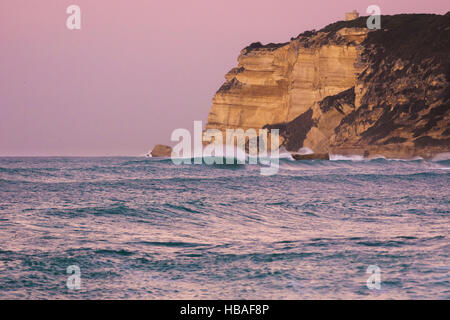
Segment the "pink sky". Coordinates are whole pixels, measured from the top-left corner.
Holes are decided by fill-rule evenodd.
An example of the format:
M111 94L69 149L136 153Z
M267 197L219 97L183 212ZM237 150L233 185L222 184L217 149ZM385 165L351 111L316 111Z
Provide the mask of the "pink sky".
M214 94L223 82L225 73L237 63L237 57L241 49L252 42L284 42L306 30L317 29L343 18L345 12L356 8L363 15L368 5L379 5L383 14L414 13L446 13L450 6L447 0L356 1L244 0L179 0L175 1L125 0L1 0L0 5L0 155L139 155L146 152L157 143L170 143L170 134L174 128L192 129L194 120L206 120ZM73 3L81 7L82 30L68 30L66 26L66 8Z

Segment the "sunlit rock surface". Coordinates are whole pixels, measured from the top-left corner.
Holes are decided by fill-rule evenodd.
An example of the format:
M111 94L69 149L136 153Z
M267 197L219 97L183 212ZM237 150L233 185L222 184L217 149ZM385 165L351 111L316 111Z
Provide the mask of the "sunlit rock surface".
M169 146L158 144L152 149L151 154L151 156L154 157L170 157L172 152L172 148Z
M450 150L449 64L450 14L444 15L408 15L382 16L381 30L367 30L365 16L351 21L339 21L318 31L307 31L287 43L262 45L257 42L243 49L238 59L238 66L226 74L226 81L216 93L208 118L207 129L216 128L223 131L228 128L280 128L282 145L291 152L306 147L317 153L361 154L367 156L381 155L405 158L416 156L430 157L438 153Z

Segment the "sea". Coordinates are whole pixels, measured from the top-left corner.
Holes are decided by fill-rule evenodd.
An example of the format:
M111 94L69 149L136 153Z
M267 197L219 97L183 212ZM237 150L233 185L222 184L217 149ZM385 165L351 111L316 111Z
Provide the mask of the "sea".
M280 159L277 174L262 176L259 164L237 165L175 164L169 159L136 157L0 157L0 299L450 299L450 159L446 156L432 160L417 159L408 161L334 156L331 160L294 161L288 157Z

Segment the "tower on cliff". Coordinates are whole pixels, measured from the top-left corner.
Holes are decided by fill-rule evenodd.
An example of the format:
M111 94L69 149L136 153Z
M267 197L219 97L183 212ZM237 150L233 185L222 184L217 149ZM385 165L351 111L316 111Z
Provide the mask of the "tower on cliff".
M359 17L359 13L355 10L351 11L353 12L349 12L345 13L345 20L348 21L357 19Z

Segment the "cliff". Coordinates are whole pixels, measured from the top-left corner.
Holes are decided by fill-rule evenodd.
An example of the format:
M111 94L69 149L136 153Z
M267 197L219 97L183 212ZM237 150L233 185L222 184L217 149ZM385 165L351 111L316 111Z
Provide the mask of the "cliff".
M207 129L214 128L221 130L228 128L280 128L282 145L289 151L296 151L302 147L307 147L318 153L381 155L406 158L416 156L430 157L437 153L450 151L449 59L450 45L450 12L445 15L423 15L413 14L381 16L381 30L366 30L366 16L350 21L342 21L331 24L321 30L304 32L287 43L263 45L255 42L242 50L238 59L238 66L225 75L226 81L216 93L208 118Z

